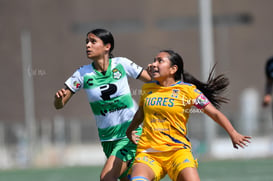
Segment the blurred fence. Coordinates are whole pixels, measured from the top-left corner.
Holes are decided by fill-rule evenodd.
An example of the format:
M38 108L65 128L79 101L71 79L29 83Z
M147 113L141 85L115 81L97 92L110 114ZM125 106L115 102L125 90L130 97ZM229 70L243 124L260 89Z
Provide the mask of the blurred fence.
M25 167L36 166L40 167L51 166L78 165L101 165L105 162L105 157L98 139L97 129L94 120L86 120L66 119L61 116L56 116L54 120L45 120L37 121L36 134L35 143L29 143L26 125L24 123L12 122L0 122L0 169L19 167ZM233 149L229 138L224 129L217 125L215 130L214 137L208 142L212 145L209 145L205 135L211 130L204 129L205 122L203 118L204 114L199 114L198 110L191 110L196 113L191 115L188 127L189 131L189 136L192 142L193 150L194 154L199 158L213 158L224 159L238 157L244 158L273 156L273 135L271 111L271 107L259 109L259 100L256 92L252 89L246 89L242 95L240 115L227 115L237 130L243 134L250 135L253 137L252 143L244 150L237 150ZM33 148L28 145L35 145ZM232 120L240 120L235 122Z
M0 168L24 167L35 166L51 166L70 165L77 164L81 165L86 164L90 165L95 164L102 164L104 160L104 156L101 149L97 134L97 130L92 121L88 120L87 121L71 119L72 120L65 120L62 116L58 116L52 121L48 120L44 120L37 122L35 143L28 143L27 128L23 123L14 123L0 122ZM28 145L35 144L33 148Z

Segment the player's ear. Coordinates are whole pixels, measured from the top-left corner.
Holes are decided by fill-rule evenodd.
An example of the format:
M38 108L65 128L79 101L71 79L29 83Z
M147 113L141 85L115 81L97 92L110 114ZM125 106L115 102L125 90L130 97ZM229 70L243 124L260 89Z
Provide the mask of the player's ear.
M178 66L176 65L172 65L170 68L170 73L174 75L177 71L178 70Z
M108 42L105 46L105 50L109 52L110 52L111 46L110 42L109 44Z

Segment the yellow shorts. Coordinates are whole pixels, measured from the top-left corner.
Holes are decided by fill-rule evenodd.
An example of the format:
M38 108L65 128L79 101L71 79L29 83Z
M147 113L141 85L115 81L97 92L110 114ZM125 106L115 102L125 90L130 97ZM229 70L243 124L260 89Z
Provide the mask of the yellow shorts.
M179 149L179 150L164 152L148 152L150 153L143 152L137 153L134 164L139 163L143 163L149 166L153 171L155 175L155 179L153 180L157 181L161 179L167 174L169 175L169 176L172 180L176 180L178 175L184 168L191 167L197 168L198 166L197 160L195 160L190 149Z

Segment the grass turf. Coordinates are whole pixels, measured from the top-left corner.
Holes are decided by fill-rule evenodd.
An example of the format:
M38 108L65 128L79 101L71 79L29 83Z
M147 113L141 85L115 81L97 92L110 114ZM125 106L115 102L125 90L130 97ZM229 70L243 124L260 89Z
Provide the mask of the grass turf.
M203 161L199 162L199 167L198 169L200 177L202 181L263 181L273 181L273 158L269 158L267 159L236 160L207 161ZM37 169L22 169L4 170L0 171L0 181L95 181L99 180L99 177L102 166L97 167L71 167L59 168ZM162 181L168 181L170 180L167 175Z

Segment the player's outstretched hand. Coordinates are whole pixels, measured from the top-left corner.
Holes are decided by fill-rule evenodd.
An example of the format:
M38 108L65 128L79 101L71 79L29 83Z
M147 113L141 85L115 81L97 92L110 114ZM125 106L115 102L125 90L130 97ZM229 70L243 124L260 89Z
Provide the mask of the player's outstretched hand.
M231 137L233 145L234 148L238 149L239 147L244 148L248 146L248 143L251 143L251 136L246 136L242 135L235 131L232 135Z

